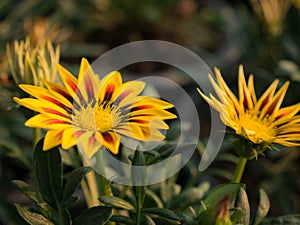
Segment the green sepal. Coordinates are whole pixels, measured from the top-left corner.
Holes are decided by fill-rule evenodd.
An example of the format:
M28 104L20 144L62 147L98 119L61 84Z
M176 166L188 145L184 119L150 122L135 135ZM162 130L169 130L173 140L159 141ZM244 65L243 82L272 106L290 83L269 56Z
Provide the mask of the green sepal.
M251 160L258 157L260 155L264 155L264 151L270 149L270 144L264 143L259 144L255 144L248 139L244 137L239 135L235 135L235 139L234 137L233 142L234 149L239 156L243 158L248 158L246 159Z

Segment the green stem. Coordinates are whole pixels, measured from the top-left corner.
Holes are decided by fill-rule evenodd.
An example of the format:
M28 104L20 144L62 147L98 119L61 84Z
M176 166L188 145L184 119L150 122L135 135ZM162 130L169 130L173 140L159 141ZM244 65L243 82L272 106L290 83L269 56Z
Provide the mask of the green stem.
M136 225L140 225L142 221L141 220L141 210L143 207L145 196L145 190L146 190L144 186L136 186L138 187L134 187L134 190L136 198L136 214L137 212L136 221Z
M95 206L99 206L100 204L99 200L98 202L98 197L99 195L97 181L96 177L96 173L95 171L91 171L93 172L87 174L85 180L83 180L81 185L82 185L83 192L85 196L86 201L88 206L88 208ZM83 158L83 162L84 166L89 166L89 165Z
M234 172L233 177L231 182L234 183L240 183L242 176L244 172L247 161L247 158L240 157L237 165Z
M97 161L98 173L99 171L101 175L97 174L97 180L99 185L100 191L99 189L99 194L106 196L113 196L113 194L111 188L110 183L105 177L105 171L102 154L103 149L101 149L96 153Z
M65 214L65 212L60 203L57 203L58 209L58 219L59 225L68 225L68 223L65 219L64 212Z
M95 173L96 178L98 185L98 191L100 195L107 196L113 196L113 194L111 188L110 183L105 177L105 170L103 161L103 157L102 155L103 149L100 149L96 154L98 170L97 172L99 172L102 174ZM110 221L106 224L109 225L116 225L116 223L111 221Z
M137 212L136 225L140 225L141 221L141 206L137 206Z

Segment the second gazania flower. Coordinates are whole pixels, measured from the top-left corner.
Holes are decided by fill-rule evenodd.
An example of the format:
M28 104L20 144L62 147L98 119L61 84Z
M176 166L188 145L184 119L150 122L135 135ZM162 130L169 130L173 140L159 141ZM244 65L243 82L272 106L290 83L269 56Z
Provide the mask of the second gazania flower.
M233 129L236 134L239 138L239 142L242 142L241 147L238 152L242 157L251 158L255 157L260 153L269 148L272 148L275 143L285 146L300 146L300 115L296 115L300 109L300 103L286 107L280 108L286 93L289 85L288 81L276 92L280 80L276 79L262 95L261 97L257 98L254 87L254 79L253 75L249 75L248 83L246 83L243 67L239 66L238 91L238 97L232 92L223 79L219 70L215 68L215 72L217 83L210 74L209 79L217 95L218 99L211 94L208 97L199 90L200 94L206 101L210 105L220 113L220 117L224 124Z

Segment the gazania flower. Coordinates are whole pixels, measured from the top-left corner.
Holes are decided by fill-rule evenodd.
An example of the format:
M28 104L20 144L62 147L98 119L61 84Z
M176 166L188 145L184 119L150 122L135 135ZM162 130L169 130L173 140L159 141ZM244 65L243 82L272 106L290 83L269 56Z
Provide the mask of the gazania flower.
M91 157L103 146L116 155L119 151L120 140L123 135L137 140L146 141L160 141L164 139L164 135L160 131L160 129L168 129L168 125L162 120L176 118L176 116L165 109L173 108L173 105L164 101L150 97L138 95L144 90L145 83L140 81L123 82L119 72L111 72L101 80L94 73L86 59L82 59L81 65L79 71L78 80L62 66L58 65L58 71L64 86L63 86L44 80L45 88L29 85L20 85L20 88L35 98L13 99L19 104L39 113L27 121L25 126L48 129L44 142L43 149L48 150L56 146L61 145L63 149L67 149L77 144L81 145L87 157Z
M215 68L215 72L217 79L217 84L210 74L209 77L211 83L219 99L216 99L212 94L208 97L198 90L202 97L214 108L219 112L221 120L229 127L233 129L238 136L248 140L255 145L262 145L270 147L274 142L286 146L300 146L300 116L296 115L300 108L300 104L296 104L291 106L280 108L290 82L287 82L276 92L279 80L275 80L263 94L260 98L257 99L254 88L253 75L250 75L247 84L246 82L242 65L239 70L238 88L239 86L239 97L237 98L229 88L224 81L219 70Z

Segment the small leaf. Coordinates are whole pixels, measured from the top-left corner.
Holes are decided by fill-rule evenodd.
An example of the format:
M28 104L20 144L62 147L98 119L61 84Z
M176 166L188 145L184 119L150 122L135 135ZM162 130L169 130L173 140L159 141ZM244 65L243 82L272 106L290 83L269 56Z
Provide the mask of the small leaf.
M204 195L208 190L209 189L209 185L206 183L204 183L204 184L198 187L193 187L185 190L178 195L176 196L172 199L171 200L169 207L172 209L184 209L195 204L200 203L200 202Z
M149 216L145 215L144 218L144 223L142 224L149 225L157 225L155 223Z
M111 218L112 214L112 209L111 207L103 206L97 206L88 209L84 211L73 221L72 225L103 225Z
M64 200L64 206L67 207L73 204L79 200L80 198L77 196L72 196Z
M54 225L54 223L49 220L42 215L38 213L30 211L27 207L22 206L18 204L15 204L16 207L18 212L26 222L27 222L31 225Z
M142 212L145 213L153 214L157 215L173 220L180 220L180 218L172 211L168 209L162 208L145 208L147 209L142 209Z
M63 193L63 198L64 200L72 196L72 195L76 190L79 186L82 180L86 174L92 170L90 167L80 167L75 169L70 173L70 174L66 182Z
M112 196L100 196L98 199L103 203L107 205L112 206L114 208L123 209L131 211L134 210L134 207L128 202L120 198Z
M61 202L63 196L62 181L62 170L61 159L59 151L57 148L52 149L47 151L43 151L42 148L44 139L41 139L37 144L34 153L34 165L37 182L38 187L40 192L47 203L55 209L59 208L58 207L57 203Z
M212 207L226 196L230 194L236 193L239 189L239 188L244 186L244 184L234 183L229 183L227 184L223 184L218 186L208 193L206 197L203 201L204 205L206 206L206 209L204 209L205 207L201 206L198 211L199 214L207 209L213 208Z
M155 222L156 225L178 225L183 224L179 221L173 220L168 219L164 217L158 216L154 216L152 217L151 215L151 219Z
M267 193L262 189L260 189L259 192L259 204L258 209L256 213L256 215L253 222L253 225L257 225L265 218L269 211L270 207L270 202Z
M146 194L147 198L153 200L158 208L162 208L164 207L162 202L158 195L151 190L150 189L146 189Z
M24 182L20 180L13 180L12 182L15 187L16 187L25 195L30 199L36 203L40 203L39 198L38 200L38 196L36 192L31 186Z
M249 225L250 221L250 207L246 191L245 192L244 188L239 188L235 202L235 206L238 208L241 208L243 210L244 214L243 218L239 221L242 225Z
M132 220L129 218L125 216L119 215L113 215L110 219L110 221L117 222L117 223L129 225L133 224Z

